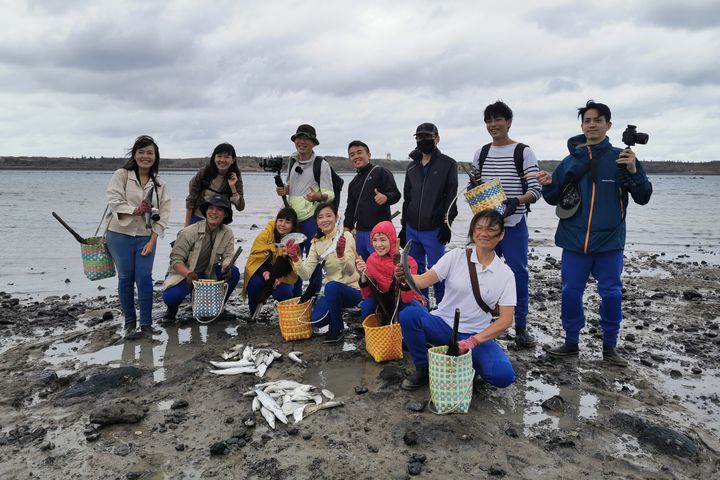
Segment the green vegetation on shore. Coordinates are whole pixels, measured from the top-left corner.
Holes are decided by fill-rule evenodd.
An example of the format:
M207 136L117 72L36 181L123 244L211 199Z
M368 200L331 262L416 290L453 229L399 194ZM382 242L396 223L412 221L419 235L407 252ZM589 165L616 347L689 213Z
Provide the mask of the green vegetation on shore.
M14 157L6 156L0 158L0 170L88 170L111 171L120 167L127 160L124 158L100 157L83 157L79 158L65 157ZM649 174L708 175L720 175L720 161L697 162L663 161L643 161L643 165ZM162 159L162 169L167 170L196 170L207 163L207 158ZM387 168L395 172L404 172L408 162L403 160L372 159L373 163ZM262 171L257 162L263 157L243 156L238 158L241 171ZM326 156L334 168L340 172L349 172L354 171L346 158ZM554 170L559 160L543 160L539 162L541 168L550 171ZM463 163L469 168L469 164Z

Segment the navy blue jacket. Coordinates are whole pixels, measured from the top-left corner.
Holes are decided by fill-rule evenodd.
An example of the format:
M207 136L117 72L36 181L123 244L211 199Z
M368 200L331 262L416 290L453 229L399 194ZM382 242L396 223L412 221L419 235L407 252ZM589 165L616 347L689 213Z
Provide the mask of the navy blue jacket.
M637 172L633 175L629 175L631 183L624 187L618 179L618 168L616 161L622 150L611 145L607 137L597 145L587 146L585 136L579 135L568 139L569 154L558 166L553 173L551 185L542 187L542 195L548 204L557 205L563 188L577 176L582 175L577 184L581 198L581 205L574 217L559 220L554 242L560 247L576 253L593 254L624 249L626 234L625 218L630 195L637 204L643 205L649 202L652 192L652 187L639 161L636 162ZM586 169L592 164L591 170Z
M455 160L448 156L443 154L437 148L432 152L427 174L424 178L421 172L422 167L421 162L422 154L416 150L410 153L411 161L406 171L403 194L402 221L403 225L407 222L414 230L423 231L433 230L441 227L445 220L445 215L449 210L449 223L451 223L457 215L457 208L454 202L457 193L458 183L457 165Z

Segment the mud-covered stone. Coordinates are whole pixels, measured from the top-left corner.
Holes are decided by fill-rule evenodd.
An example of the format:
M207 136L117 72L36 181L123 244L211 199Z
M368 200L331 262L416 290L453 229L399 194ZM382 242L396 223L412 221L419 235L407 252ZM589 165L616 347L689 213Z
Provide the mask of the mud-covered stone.
M135 402L129 399L121 399L109 401L91 411L90 416L90 422L105 426L109 425L126 423L131 424L140 422L145 414L142 408Z

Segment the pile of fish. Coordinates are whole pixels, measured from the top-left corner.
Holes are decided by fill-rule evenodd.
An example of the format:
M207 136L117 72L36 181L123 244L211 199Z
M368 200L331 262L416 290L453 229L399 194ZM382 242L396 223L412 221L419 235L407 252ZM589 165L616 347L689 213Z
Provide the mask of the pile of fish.
M230 351L222 354L223 361L209 361L216 369L209 372L220 375L253 374L262 378L268 368L274 360L282 357L281 353L275 350L269 348L255 347L248 345L238 344L231 348ZM302 352L290 352L287 357L299 364L304 363L299 358Z
M304 384L289 380L280 380L272 382L264 383L255 385L254 389L243 394L244 396L253 397L252 406L253 411L259 411L272 429L275 429L276 419L287 425L289 416L293 418L296 424L308 416L320 410L344 406L344 402L334 401L334 393L324 389L318 394L314 385Z

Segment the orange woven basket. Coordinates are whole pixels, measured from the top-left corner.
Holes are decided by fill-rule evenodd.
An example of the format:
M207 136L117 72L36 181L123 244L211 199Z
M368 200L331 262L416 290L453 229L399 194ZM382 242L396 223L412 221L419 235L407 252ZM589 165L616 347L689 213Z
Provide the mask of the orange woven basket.
M298 304L299 296L291 299L279 302L277 306L281 335L285 341L301 340L308 339L312 336L313 332L311 319L312 302L307 302L302 304Z
M380 362L403 359L402 342L402 335L400 323L396 323L381 326L376 314L371 314L365 318L362 324L365 334L366 349L376 362Z

